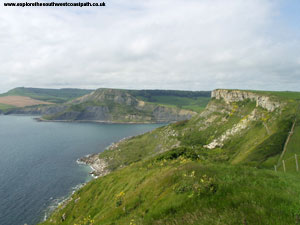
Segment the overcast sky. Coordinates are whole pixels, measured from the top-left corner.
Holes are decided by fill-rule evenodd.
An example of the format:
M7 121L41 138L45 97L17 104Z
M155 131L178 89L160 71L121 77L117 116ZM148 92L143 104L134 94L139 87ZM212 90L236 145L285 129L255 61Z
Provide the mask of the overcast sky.
M72 7L31 7L17 8L0 6L0 93L19 86L32 87L63 88L67 87L88 88L109 87L113 88L152 89L209 90L217 88L257 89L272 90L291 90L300 91L300 0L147 0L106 0L107 7L76 8Z

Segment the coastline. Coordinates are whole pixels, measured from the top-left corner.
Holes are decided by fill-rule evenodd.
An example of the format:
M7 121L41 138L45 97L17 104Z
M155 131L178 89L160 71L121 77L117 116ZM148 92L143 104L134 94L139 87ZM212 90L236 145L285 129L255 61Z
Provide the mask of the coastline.
M106 167L108 167L108 163L103 159L100 159L99 157L99 153L97 154L90 154L85 156L75 161L79 164L89 165L92 170L93 171L89 173L95 178L96 178L104 176L110 173L110 170Z
M48 120L41 118L41 117L34 118L36 121L41 122L57 122L74 123L88 123L86 122L94 123L111 124L163 124L172 123L172 121L170 122L160 122L156 121L150 122L144 121L146 122L128 122L114 121L96 120Z
M104 159L100 159L99 156L101 152L100 153L90 154L84 156L76 160L76 163L80 165L86 165L90 167L92 171L88 173L95 179L107 175L112 172L112 171L108 169L108 163ZM44 216L43 221L46 221L51 215L54 211L62 209L71 201L73 200L73 197L72 197L75 192L79 190L86 185L86 184L91 181L87 181L87 182L79 184L75 187L73 187L73 191L69 194L66 196L62 198L55 204L49 207ZM118 147L120 143L121 143L134 137L136 136L127 136L117 141L112 143L104 149L107 150L111 150ZM93 121L52 121L43 120L39 122L95 122ZM42 118L33 118L38 121ZM80 199L75 199L75 201L79 200ZM106 123L108 122L103 122ZM116 123L111 123L114 124Z
M86 183L81 183L71 188L71 191L66 195L56 199L52 199L52 204L51 204L44 210L44 214L43 219L39 222L43 222L47 220L52 214L55 211L59 208L59 209L63 209L69 202L73 200L73 197L72 197L74 193L86 185L89 182L84 182Z
M104 159L100 159L98 155L102 153L97 153L95 154L89 154L78 159L75 161L79 164L88 165L92 170L93 171L89 173L95 178L96 178L104 176L110 173L111 172L108 168L108 161L107 163ZM106 150L111 150L118 147L120 143L121 143L134 137L135 136L130 136L123 138L116 142L114 142L107 147L106 146Z

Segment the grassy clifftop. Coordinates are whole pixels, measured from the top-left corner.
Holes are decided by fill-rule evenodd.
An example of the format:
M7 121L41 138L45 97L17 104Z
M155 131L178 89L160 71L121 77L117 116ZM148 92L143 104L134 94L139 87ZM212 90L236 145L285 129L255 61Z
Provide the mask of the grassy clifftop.
M290 98L284 94L276 95L248 91L230 90L218 90L213 93L213 98L203 112L189 120L179 122L159 128L151 132L116 143L98 156L106 161L110 174L92 181L73 195L68 204L60 207L44 224L228 224L296 224L300 222L300 201L298 197L300 193L299 173L291 173L275 172L272 167L277 164L292 126L296 121L296 128L287 149L286 154L300 153L300 144L298 140L298 97Z

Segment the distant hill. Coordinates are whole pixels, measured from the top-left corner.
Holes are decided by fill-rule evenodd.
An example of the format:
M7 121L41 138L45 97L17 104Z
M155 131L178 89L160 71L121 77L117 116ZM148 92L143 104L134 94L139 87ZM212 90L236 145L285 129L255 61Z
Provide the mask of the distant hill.
M42 101L30 98L31 97L19 96L2 96L4 97L0 97L0 104L3 104L12 107L21 107L37 105L44 105L53 104L53 103Z
M169 90L129 90L129 93L139 99L147 102L151 102L159 104L172 106L176 106L180 108L194 111L199 112L203 111L210 99L211 93L211 91L189 91Z
M191 118L191 117L204 109L210 98L210 92L201 92L165 90L135 90L113 89L101 88L84 95L70 100L61 104L57 104L52 106L43 106L20 108L9 110L5 114L29 114L42 115L44 120L85 121L118 122L131 123L129 122L144 123L167 122L179 121ZM48 99L53 101L53 97L49 97L50 93L54 94L62 90L56 90L56 92L51 89L22 89L18 88L6 93L9 94L30 93L34 98L33 92L39 94L38 98ZM44 94L48 92L47 97Z
M183 120L190 118L197 113L192 111L178 108L174 105L163 105L155 103L146 102L135 97L131 94L132 92L128 90L110 89L97 89L96 91L68 102L64 104L65 108L61 111L55 114L51 114L43 117L44 119L51 120L90 120L106 122L135 122L139 123L148 122L150 123L155 122L171 122Z
M33 88L19 87L11 90L3 94L0 94L0 97L7 96L24 96L29 97L33 99L49 102L56 103L63 103L75 98L77 98L84 95L92 92L94 90L82 89L71 89L67 88L63 89L53 89Z

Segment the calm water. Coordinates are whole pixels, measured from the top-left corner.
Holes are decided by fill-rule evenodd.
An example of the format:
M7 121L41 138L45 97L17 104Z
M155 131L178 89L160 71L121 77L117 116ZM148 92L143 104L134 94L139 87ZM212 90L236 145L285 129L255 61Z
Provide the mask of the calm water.
M0 116L0 225L14 225L35 224L43 219L48 210L73 191L75 187L87 181L92 178L88 174L90 168L86 166L81 166L76 163L77 159L87 154L101 152L110 144L125 137L140 134L160 126L155 124L141 125L104 124L86 123L78 123L36 122L32 117L24 116Z

